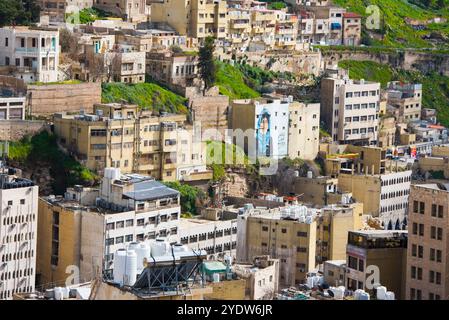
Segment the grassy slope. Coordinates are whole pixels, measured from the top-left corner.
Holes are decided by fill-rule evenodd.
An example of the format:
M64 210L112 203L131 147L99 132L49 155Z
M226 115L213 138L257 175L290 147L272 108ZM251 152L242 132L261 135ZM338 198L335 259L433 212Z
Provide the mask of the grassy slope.
M53 187L54 191L58 194L62 194L65 190L65 188L76 184L91 185L99 178L85 167L80 164L73 158L65 154L58 149L55 136L44 131L31 137L25 137L21 140L16 142L10 142L8 155L8 159L20 165L20 167L25 166L36 168L44 163L50 167L50 173L55 180Z
M260 96L260 94L246 85L244 76L241 71L237 68L229 64L218 61L216 62L217 66L216 83L219 88L221 94L229 96L232 99L241 99L254 98Z
M154 83L125 84L123 83L104 83L102 86L102 101L106 103L126 101L130 103L138 105L142 108L157 111L164 111L172 113L188 113L187 107L185 105L186 99Z
M363 78L367 80L377 81L381 82L384 88L387 82L393 80L400 80L406 82L422 83L423 87L423 107L435 109L438 111L438 119L444 126L449 126L449 77L439 75L435 73L426 75L416 72L400 70L398 71L393 69L388 66L369 61L355 61L348 60L344 61L340 61L338 65L350 70L350 77L354 79L359 79Z
M418 31L407 25L404 19L409 18L421 20L426 20L434 17L441 16L449 19L449 9L425 9L405 0L333 0L335 4L347 8L351 11L359 13L366 17L368 16L365 11L367 6L372 5L377 5L380 9L385 22L385 38L381 41L375 41L374 44L396 47L409 47L422 48L433 46L425 40L421 39L421 36L430 33L430 31L438 31L449 37L449 22L441 24L435 24L429 25L428 30ZM447 43L443 46L448 47Z

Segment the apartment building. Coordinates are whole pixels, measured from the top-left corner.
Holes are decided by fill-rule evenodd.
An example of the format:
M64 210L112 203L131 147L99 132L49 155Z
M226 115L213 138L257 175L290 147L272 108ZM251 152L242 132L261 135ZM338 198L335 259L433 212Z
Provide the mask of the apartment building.
M267 8L262 6L263 7L253 7L251 10L251 36L250 51L257 51L256 48L263 50L270 48L274 46L276 25L276 11L272 10L267 10Z
M41 10L41 16L49 16L49 23L64 23L66 20L66 13L73 12L78 12L84 9L93 7L95 0L39 0L38 4ZM70 23L74 23L76 21L69 21Z
M126 43L124 38L109 34L100 35L90 34L83 34L80 40L82 46L83 66L83 80L92 81L96 81L100 80L106 82L143 83L145 80L145 63L146 53L143 51L137 51L140 47L140 43Z
M344 259L348 230L358 230L361 226L361 216L362 210L359 204L353 205L343 205L327 207L320 209L314 209L303 206L282 208L284 209L256 210L245 215L240 215L237 219L237 234L238 238L237 249L237 261L251 261L252 257L259 255L269 255L280 260L280 284L285 287L298 285L304 281L307 273L313 271L319 263L331 259Z
M350 231L348 236L346 272L346 288L350 290L362 289L375 294L374 285L378 283L394 293L396 299L404 299L407 249L407 230L401 230L389 231L385 230L365 230L361 231Z
M325 157L325 163L324 167L326 175L335 176L346 173L346 174L351 173L368 174L368 172L372 174L383 174L387 171L386 160L387 162L386 154L386 150L379 147L369 146L359 146L349 145L341 147L337 145L329 145L337 150L330 150L326 151L322 150L321 154Z
M231 46L235 48L239 48L243 49L247 47L249 43L251 34L251 12L249 9L245 9L228 7L227 13L228 17L228 34L226 40Z
M306 7L302 7L304 11L308 11L312 14L308 16L310 17L305 16L306 20L312 16L314 24L313 25L313 35L312 39L313 43L319 44L334 45L341 45L343 40L343 16L346 12L346 9L340 7L330 6L308 6Z
M387 87L387 104L391 106L395 109L395 114L398 122L407 122L421 119L422 97L422 84L405 84L398 81L394 81L389 83Z
M323 176L313 177L312 173L310 172L308 177L295 177L292 188L291 193L298 195L299 199L304 203L309 204L321 205L322 206L336 203L341 201L342 194L338 192L338 179L327 176Z
M209 259L223 259L225 255L235 258L236 254L237 240L237 223L236 219L222 220L210 220L202 218L193 218L191 219L181 219L179 226L179 235L180 243L186 245L190 248L196 250L200 249L206 251Z
M157 23L163 22L168 24L174 28L180 35L187 35L188 37L195 38L201 43L206 37L211 36L223 41L226 39L228 22L226 2L221 0L165 0L158 2L152 3L151 8L151 21Z
M0 29L0 68L2 74L12 75L23 80L28 83L31 82L53 82L58 81L59 53L59 31L54 29L31 27L5 27Z
M377 143L378 135L378 119L380 100L380 83L369 82L364 80L351 80L343 71L323 79L321 83L321 117L326 127L331 134L333 141L337 141L341 144L374 145Z
M288 137L289 107L293 100L292 96L284 98L272 98L250 99L235 100L231 102L231 127L233 130L233 143L239 146L253 159L257 157L270 157L276 159L282 158L288 155ZM248 139L246 142L245 135Z
M26 108L26 97L16 97L2 96L0 91L0 120L25 120Z
M50 196L39 198L38 266L41 284L45 287L63 284L73 271L73 266L79 269L79 281L83 282L93 280L97 274L107 275L113 269L114 253L118 250L138 242L159 238L164 238L171 243L176 243L178 239L178 225L180 217L180 193L149 177L136 174L121 174L118 168L107 168L99 190L80 187L69 188L63 197Z
M58 138L58 142L65 148L76 155L78 159L90 169L102 173L105 167L113 167L120 168L124 173L137 172L150 175L157 179L167 181L190 179L205 173L207 178L211 173L206 170L205 146L199 137L200 130L185 126L186 116L182 115L164 114L160 116L152 116L143 112L139 113L136 106L114 104L94 105L95 114L88 114L68 115L64 113L59 113L54 115L55 132Z
M294 50L296 46L297 42L298 28L298 20L296 15L292 14L284 13L286 12L279 10L275 11L276 17L275 31L274 40L274 47L277 49L287 49Z
M410 204L409 223L409 243L407 253L406 290L406 299L415 300L445 300L449 299L449 282L447 277L448 271L448 256L447 252L448 244L447 236L448 224L448 207L449 199L448 184L426 184L412 185L411 190L409 204Z
M125 20L133 23L146 22L150 15L150 6L148 5L146 0L94 0L93 6L104 11L109 12Z
M338 183L339 187L342 191L351 192L355 200L364 204L364 212L375 217L379 217L383 222L385 229L392 230L404 230L407 225L408 201L410 190L412 170L405 170L407 171L387 172L383 174L370 174L369 172L365 174L340 174L338 177Z
M361 30L362 16L356 13L348 12L343 13L342 44L346 46L359 46L361 42Z
M180 88L189 87L193 86L198 83L198 57L184 54L182 53L175 53L168 51L163 52L149 52L146 56L146 73L153 79L171 88L176 91L180 91Z
M318 153L319 145L320 105L316 103L304 103L294 102L289 105L289 125L288 150L288 154L291 159L300 158L306 160L314 160Z
M2 166L0 174L0 208L2 213L0 221L0 255L1 259L0 278L0 299L10 300L17 293L30 293L35 291L36 261L37 217L37 209L38 187L30 180L22 178L20 170L9 168Z

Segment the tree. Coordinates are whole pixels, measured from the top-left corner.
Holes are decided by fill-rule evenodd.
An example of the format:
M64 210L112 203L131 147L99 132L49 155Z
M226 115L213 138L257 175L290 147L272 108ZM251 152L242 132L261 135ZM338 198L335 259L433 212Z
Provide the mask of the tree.
M79 57L78 57L80 49L80 46L77 38L72 32L65 28L64 28L60 30L60 38L61 52L67 54L68 57L73 60L77 61Z
M216 67L213 54L215 50L215 39L209 36L205 40L204 45L200 47L199 52L199 61L198 65L201 78L204 83L204 88L203 93L214 85L216 78Z
M14 24L15 25L29 25L32 23L38 22L40 15L40 8L36 0L2 0L0 3L0 27Z

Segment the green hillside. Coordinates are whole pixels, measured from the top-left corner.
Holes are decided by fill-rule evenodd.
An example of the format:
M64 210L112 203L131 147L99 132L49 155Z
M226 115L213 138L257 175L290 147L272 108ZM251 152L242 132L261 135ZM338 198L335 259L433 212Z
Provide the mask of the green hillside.
M444 126L449 126L449 77L440 75L436 73L426 74L418 72L412 71L396 70L388 66L370 61L361 61L343 60L339 62L339 66L349 70L349 74L352 79L363 79L380 82L384 88L388 81L397 80L408 82L421 83L423 86L423 100L422 104L424 108L430 108L438 110L438 119Z
M449 20L449 0L344 0L332 0L335 4L362 15L366 18L371 14L366 14L366 8L370 5L377 5L381 11L382 21L380 30L367 34L364 20L362 26L362 30L366 44L370 45L400 47L425 48L445 48L449 47L449 22L427 24L424 30L416 30L404 20L407 18L418 20L424 22L429 19L437 17L441 17ZM424 37L431 36L440 40L431 41Z
M216 61L217 66L216 83L215 83L219 88L220 93L228 96L232 99L243 99L254 98L260 96L258 92L249 87L245 82L245 78L241 71L237 68L229 64L220 61Z
M125 84L123 83L102 83L102 103L122 102L124 101L133 104L135 104L145 109L156 111L163 111L171 113L188 113L186 105L187 100L183 97L172 92L154 83Z

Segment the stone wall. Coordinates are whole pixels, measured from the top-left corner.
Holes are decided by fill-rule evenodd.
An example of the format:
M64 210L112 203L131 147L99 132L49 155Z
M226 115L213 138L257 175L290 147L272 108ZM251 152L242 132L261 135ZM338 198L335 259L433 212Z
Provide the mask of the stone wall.
M376 62L382 64L386 64L390 65L394 68L398 68L408 70L416 70L425 73L432 72L436 72L443 75L449 76L449 55L439 54L433 54L429 53L412 51L394 52L387 52L373 53L361 51L356 51L356 52L349 50L345 51L326 51L322 53L325 68L336 64L341 60L353 60L362 61L367 60Z
M216 95L218 96L204 96L192 98L190 104L190 108L192 112L192 120L195 122L201 122L201 132L203 136L207 129L210 133L216 130L212 137L202 137L208 139L212 138L219 141L224 141L225 137L225 131L228 127L228 118L227 116L229 104L229 98L225 96Z
M58 112L66 111L69 112L77 112L83 109L87 112L92 112L94 103L95 104L101 103L101 83L97 82L89 82L91 83L51 85L30 85L27 87L28 91L28 101L31 114L36 115L49 115Z
M243 207L245 204L249 204L249 203L253 204L254 207L259 207L276 208L283 207L286 205L282 202L279 202L261 199L255 198L246 198L242 197L226 196L225 201L226 205L234 205L239 207Z
M25 120L0 120L0 140L7 141L18 141L26 135L33 135L39 131L48 129L45 121Z

